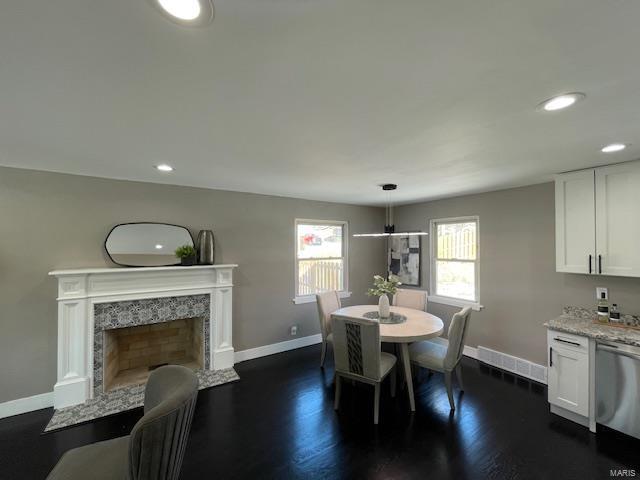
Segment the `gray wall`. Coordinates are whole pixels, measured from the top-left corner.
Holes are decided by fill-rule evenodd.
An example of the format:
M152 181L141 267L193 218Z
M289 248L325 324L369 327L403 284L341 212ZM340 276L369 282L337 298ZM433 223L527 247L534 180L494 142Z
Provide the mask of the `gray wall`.
M385 220L383 210L379 209L222 191L66 175L0 167L0 317L2 328L0 339L0 402L51 391L56 379L56 282L46 274L53 269L110 265L103 252L104 239L113 224L132 221L155 221L185 225L195 234L199 229L212 228L216 236L216 263L239 263L234 280L234 345L237 351L291 339L288 327L299 324L298 337L316 334L319 330L315 304L293 305L294 281L294 218L348 220L351 233L379 229ZM373 239L350 239L350 288L355 294L344 303L372 303L364 294L373 274L384 272L384 242Z
M596 286L609 287L610 301L620 304L622 312L640 314L640 279L613 277L592 277L585 275L555 273L555 233L554 188L552 182L531 186L404 206L396 209L396 226L402 229L428 229L429 219L473 215L478 215L480 219L480 301L484 308L481 312L473 312L468 344L474 347L481 345L546 365L546 332L542 325L547 320L559 315L564 305L594 307ZM428 289L429 269L428 238L423 241L422 270L423 287ZM457 308L431 303L428 310L448 321Z

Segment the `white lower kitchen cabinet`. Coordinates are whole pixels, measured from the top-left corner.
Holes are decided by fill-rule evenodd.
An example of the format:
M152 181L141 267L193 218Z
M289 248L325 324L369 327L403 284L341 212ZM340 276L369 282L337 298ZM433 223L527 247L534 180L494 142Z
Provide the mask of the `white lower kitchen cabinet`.
M552 412L581 424L595 428L594 413L592 408L594 395L591 391L593 383L592 378L594 372L593 358L590 353L593 346L590 338L552 330L548 330L548 400L551 405Z

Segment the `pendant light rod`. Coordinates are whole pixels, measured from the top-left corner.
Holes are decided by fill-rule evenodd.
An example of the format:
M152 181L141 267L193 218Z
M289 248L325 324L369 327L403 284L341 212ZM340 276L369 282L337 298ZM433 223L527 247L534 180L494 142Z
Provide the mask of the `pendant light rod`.
M426 235L429 233L420 231L416 232L395 232L395 229L393 213L393 206L391 202L390 192L396 190L398 185L389 183L381 185L383 191L387 193L387 201L385 207L385 223L383 232L375 233L361 233L351 235L354 237L378 237L401 236L405 236Z

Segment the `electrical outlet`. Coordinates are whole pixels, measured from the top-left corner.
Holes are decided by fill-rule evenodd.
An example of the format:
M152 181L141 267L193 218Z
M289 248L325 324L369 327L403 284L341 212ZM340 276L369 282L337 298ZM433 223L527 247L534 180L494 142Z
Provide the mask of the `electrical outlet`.
M597 299L601 299L602 297L602 293L606 294L605 295L605 299L608 299L608 288L604 287L596 287L596 297Z
M297 334L298 326L296 325L292 325L290 329L290 335L292 336L296 336Z

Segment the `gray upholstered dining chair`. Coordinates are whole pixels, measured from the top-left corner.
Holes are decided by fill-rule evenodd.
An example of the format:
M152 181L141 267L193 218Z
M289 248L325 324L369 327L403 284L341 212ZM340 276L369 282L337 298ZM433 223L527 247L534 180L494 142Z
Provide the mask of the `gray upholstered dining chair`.
M452 389L452 373L455 372L461 390L464 391L460 361L462 356L468 330L471 311L471 307L465 307L464 309L453 315L448 331L448 339L438 338L414 343L409 346L410 361L413 365L440 372L444 374L446 389L451 409L455 411L455 406Z
M135 425L129 435L80 447L66 452L48 476L49 480L73 480L77 479L108 480L118 479L135 480L178 480L190 429L198 391L198 381L194 372L188 368L176 365L170 365L159 368L151 373L146 386L144 404L144 415Z
M329 291L317 294L316 295L316 300L322 338L322 346L320 363L321 369L324 365L328 344L328 343L332 343L333 339L331 323L331 314L341 308L341 302L337 291Z
M380 386L382 382L390 373L391 395L395 397L395 374L396 356L381 351L379 322L371 320L333 315L332 320L335 369L335 398L334 409L339 409L341 390L341 381L343 377L372 385L374 386L374 424L378 424L380 395Z
M398 289L396 293L393 297L393 305L417 310L426 311L427 307L427 300L428 292L424 290L404 289Z

